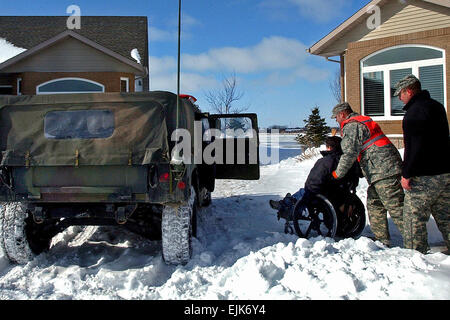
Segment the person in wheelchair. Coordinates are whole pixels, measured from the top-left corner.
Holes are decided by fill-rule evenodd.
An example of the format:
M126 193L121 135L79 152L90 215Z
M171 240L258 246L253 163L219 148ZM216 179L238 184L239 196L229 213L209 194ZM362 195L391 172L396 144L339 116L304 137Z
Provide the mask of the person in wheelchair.
M308 176L304 187L292 195L289 193L281 201L271 200L269 201L271 208L277 210L278 219L283 218L288 222L294 220L294 207L303 206L307 206L316 195L322 195L331 202L337 214L345 212L351 214L352 207L347 206L347 200L355 191L359 181L359 178L363 177L362 172L357 161L342 179L337 180L332 178L332 173L338 165L342 150L340 144L342 139L336 136L332 136L325 139L326 151L320 151L323 157L316 161Z

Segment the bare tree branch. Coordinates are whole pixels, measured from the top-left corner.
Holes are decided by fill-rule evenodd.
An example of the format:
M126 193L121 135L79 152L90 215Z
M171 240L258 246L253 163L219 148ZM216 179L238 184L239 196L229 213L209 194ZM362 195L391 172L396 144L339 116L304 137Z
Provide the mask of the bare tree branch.
M337 103L341 103L342 101L341 86L341 82L340 69L336 70L332 78L332 79L329 80L329 87Z
M222 82L222 88L217 90L212 90L205 93L205 97L211 109L215 112L219 114L241 113L249 109L249 106L241 106L239 107L234 105L245 95L242 91L238 91L237 86L237 82L235 72L230 77L224 78Z

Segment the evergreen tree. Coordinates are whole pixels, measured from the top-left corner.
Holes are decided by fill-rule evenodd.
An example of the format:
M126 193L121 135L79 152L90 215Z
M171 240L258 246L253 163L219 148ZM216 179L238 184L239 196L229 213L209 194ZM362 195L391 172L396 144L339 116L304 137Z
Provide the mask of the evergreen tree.
M317 107L313 108L311 114L307 120L303 120L305 123L305 131L304 135L300 134L296 137L296 141L300 144L309 147L307 148L314 147L318 147L323 144L325 140L327 135L330 131L330 127L327 126L325 119L320 117L319 107L315 106Z

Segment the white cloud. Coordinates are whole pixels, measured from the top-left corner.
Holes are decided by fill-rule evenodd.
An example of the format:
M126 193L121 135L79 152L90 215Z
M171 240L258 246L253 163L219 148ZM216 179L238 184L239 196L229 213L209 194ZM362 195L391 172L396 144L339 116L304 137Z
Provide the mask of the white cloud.
M306 46L297 40L274 36L269 38L265 38L258 44L254 46L241 48L231 47L212 49L205 53L194 55L187 54L183 55L183 67L191 70L200 71L217 71L221 70L230 71L234 71L240 73L252 73L291 68L296 67L306 59Z
M348 2L348 0L291 0L287 0L291 3L297 7L299 11L302 16L309 17L318 21L319 22L327 22L337 17L341 14L343 8Z
M177 86L177 62L175 58L166 56L161 58L150 56L150 90L166 90L176 92ZM189 93L215 87L218 85L217 80L212 76L189 72L182 72L181 74L180 89L182 92Z
M217 80L217 75L232 72L242 76L247 75L257 78L256 82L274 86L291 84L300 79L308 81L316 81L325 80L328 76L328 72L310 65L306 51L307 46L297 40L276 36L272 36L261 40L257 45L246 47L227 47L210 49L206 52L195 55L191 54L183 54L181 58L182 66L182 79L181 83L182 89L187 91L206 90L220 86L220 81ZM150 78L152 90L159 89L171 90L176 89L176 74L177 64L176 57L150 57Z
M149 61L150 67L150 71L151 73L160 74L175 70L177 66L177 62L175 58L173 57L167 56L159 58L160 57L150 56Z
M149 31L149 36L150 42L170 42L177 41L178 35L178 15L175 19L171 19L167 24L167 29L163 29L155 26L150 26ZM182 35L181 35L183 39L191 39L192 37L191 29L196 26L201 25L199 21L193 17L187 14L183 13L182 16Z
M342 13L342 8L350 3L346 0L289 0L285 1L273 0L263 0L259 3L259 7L266 9L271 16L278 19L286 19L293 8L296 8L300 16L307 19L312 20L315 22L322 23L328 22L335 18L339 17Z
M165 41L173 41L177 39L177 33L164 30L154 27L150 27L149 30L149 36L150 42Z

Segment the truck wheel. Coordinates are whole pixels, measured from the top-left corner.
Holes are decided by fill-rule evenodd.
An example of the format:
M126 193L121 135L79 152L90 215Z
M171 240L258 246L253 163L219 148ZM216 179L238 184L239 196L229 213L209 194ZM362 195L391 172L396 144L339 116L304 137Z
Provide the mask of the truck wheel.
M13 262L21 264L25 264L30 261L37 255L50 248L51 237L42 229L46 226L36 224L26 210L25 206L21 203L17 202L11 203L3 203L0 207L0 243L5 255Z
M162 215L162 253L164 261L169 264L179 265L180 264L184 265L188 263L192 254L192 239L193 229L195 224L194 220L196 216L197 205L195 189L191 186L191 194L187 204L176 207L168 206L164 207Z

